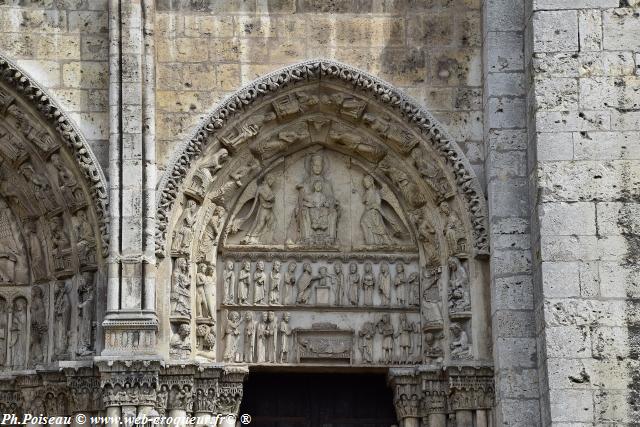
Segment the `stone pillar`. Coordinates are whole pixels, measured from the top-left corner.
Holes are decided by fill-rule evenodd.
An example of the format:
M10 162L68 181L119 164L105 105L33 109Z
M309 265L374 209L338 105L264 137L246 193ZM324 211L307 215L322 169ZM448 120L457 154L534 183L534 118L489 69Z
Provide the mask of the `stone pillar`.
M414 368L395 368L389 370L388 377L388 381L394 392L394 403L399 423L399 427L418 427L420 419L420 408L422 405L422 394L420 384L420 377L418 371Z

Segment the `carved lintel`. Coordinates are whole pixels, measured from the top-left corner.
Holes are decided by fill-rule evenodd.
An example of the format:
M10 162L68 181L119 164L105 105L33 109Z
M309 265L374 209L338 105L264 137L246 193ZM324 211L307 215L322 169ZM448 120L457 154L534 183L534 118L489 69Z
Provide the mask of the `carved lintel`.
M130 354L143 354L147 355L156 354L157 350L156 343L156 336L158 329L158 323L155 317L136 319L109 317L103 321L103 326L105 333L105 348L101 354L104 356L117 356L125 353Z

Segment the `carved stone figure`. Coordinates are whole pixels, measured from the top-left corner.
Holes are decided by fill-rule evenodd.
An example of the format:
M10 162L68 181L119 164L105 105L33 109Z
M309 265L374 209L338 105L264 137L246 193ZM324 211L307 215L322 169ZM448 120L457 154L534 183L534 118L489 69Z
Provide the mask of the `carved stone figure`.
M253 318L252 312L246 312L244 324L245 324L244 335L244 349L244 362L248 363L252 363L254 360L255 349L256 333L256 324Z
M55 294L54 314L55 322L55 353L59 358L69 353L68 352L68 346L70 331L71 305L69 294L71 290L70 282L58 282L56 287Z
M396 275L394 279L394 285L396 296L396 301L398 305L405 306L406 304L406 293L407 281L404 264L402 262L398 262L396 266Z
M469 286L469 277L463 265L457 257L450 257L448 262L449 272L449 286L448 291L449 311L453 313L458 312L462 312L471 310L471 304Z
M35 365L46 361L48 328L47 317L47 311L45 306L43 292L41 286L34 286L31 291L30 320L31 318L31 336L30 353L31 363Z
M360 275L358 271L358 266L356 262L351 262L349 268L350 269L348 277L349 299L350 304L356 306L359 304L359 296L361 284L361 280Z
M44 240L39 237L37 227L37 222L33 220L31 221L26 221L23 228L29 249L33 279L36 280L46 277L47 273L46 256L45 258L42 242Z
M276 114L272 112L270 112L263 114L254 114L247 120L230 132L226 134L221 138L221 141L227 148L234 149L256 135L265 123L273 120L276 118Z
M216 335L215 322L208 322L199 323L196 329L197 344L198 349L205 351L211 351L214 349L216 341Z
M364 323L358 334L359 336L359 346L363 363L373 363L373 345L374 337L376 332L375 327L373 323L368 321Z
M12 307L11 338L9 345L9 351L11 364L14 369L23 369L26 365L27 339L27 301L23 298L17 298L14 302Z
M46 212L55 210L58 206L53 192L50 185L44 175L36 174L31 163L27 162L20 166L20 171L24 178L30 185L35 197L42 205Z
M225 349L223 359L226 362L237 362L241 360L241 356L239 353L239 347L240 329L241 319L240 314L236 311L231 311L228 313L226 326L224 331Z
M414 272L409 274L407 285L408 287L408 304L411 306L419 306L420 302L420 291L419 276L417 272Z
M7 361L6 359L7 349L7 339L9 335L8 324L8 317L9 309L7 301L3 298L0 297L0 366L5 366Z
M180 323L176 325L176 331L172 335L170 341L170 355L174 358L184 358L188 357L191 351L190 335L191 329L190 325L187 323Z
M51 163L56 170L57 174L58 186L65 200L69 206L74 206L83 202L83 195L81 190L78 185L77 181L71 170L65 166L58 153L54 153L51 157Z
M274 260L272 266L272 270L270 274L269 304L276 305L280 304L280 289L281 275L280 271L281 267L281 264L279 260Z
M305 304L309 303L310 298L312 290L312 285L314 278L312 275L312 268L310 263L306 262L303 265L303 271L297 282L298 292L297 302L300 304Z
M332 142L342 147L348 151L359 156L360 156L373 163L377 163L383 158L386 153L386 151L374 143L369 139L364 137L353 128L334 121L332 123L328 138Z
M222 224L226 211L224 207L213 204L210 208L210 217L204 229L198 251L198 260L207 259L211 256L215 245L217 245L217 239L220 234Z
M287 270L284 276L284 295L283 302L286 304L294 304L296 300L296 292L295 292L297 281L296 274L295 272L298 265L294 262L289 262Z
M324 156L319 152L306 157L305 161L307 176L303 182L297 186L298 192L298 201L294 213L293 228L297 237L294 241L299 244L310 246L330 246L336 243L337 225L340 212L339 204L334 196L332 184L326 177Z
M342 262L336 261L333 266L335 286L335 304L338 306L344 305L346 301L346 292L344 279L344 275L342 271Z
M51 235L51 239L53 251L55 270L63 270L71 268L70 252L71 250L71 245L69 237L64 225L62 216L55 216L50 219Z
M416 208L422 207L427 201L424 195L411 180L406 172L392 165L397 163L388 155L379 165L379 167L391 180L403 196L406 201L411 207Z
M287 312L285 312L280 323L278 331L280 336L280 340L279 362L282 363L289 363L289 353L290 343L292 332L289 322L290 322L290 314Z
M466 332L462 329L461 325L457 323L453 323L450 327L451 335L451 342L450 346L451 352L451 357L455 359L465 359L470 357L470 349L468 336Z
M191 317L190 294L190 277L189 277L187 260L183 257L176 258L172 280L172 287L170 299L171 305L171 316L178 316Z
M197 220L197 212L199 207L195 200L188 199L186 203L186 207L180 219L176 232L174 232L172 249L177 252L184 253L189 253L190 246L194 236L194 227Z
M258 186L252 206L246 218L240 220L239 226L253 216L255 211L255 217L251 226L241 243L246 244L265 244L270 243L274 228L276 219L273 211L275 199L275 195L273 188L275 180L273 176L268 174L262 183Z
M423 353L424 359L426 363L437 363L441 362L443 358L443 354L442 343L443 336L441 332L427 331L424 335L424 344Z
M223 300L224 304L233 304L234 300L234 290L236 274L235 274L233 261L226 261L226 267L224 271L223 279L224 287L224 295Z
M206 277L207 267L208 267L206 263L200 263L198 266L198 272L196 278L196 318L211 318L211 313L206 295L206 287L207 275Z
M440 200L444 200L449 192L449 186L443 172L430 157L422 147L416 147L410 152L415 165L427 184L436 194Z
M249 295L251 274L251 266L249 260L244 260L242 266L242 268L239 273L237 281L238 281L237 288L238 286L238 303L244 305L248 304L249 299Z
M427 212L427 208L423 208L413 218L416 225L419 240L424 253L425 263L427 267L432 267L439 264L440 256L437 238L436 235L436 231L429 218L429 213Z
M400 322L398 334L399 336L399 346L401 354L401 361L406 363L410 361L410 357L412 352L412 336L414 332L415 326L412 322L409 322L408 318L406 313L400 313Z
M202 168L207 170L209 174L209 178L212 180L215 175L222 167L222 166L229 158L228 150L224 148L220 148L217 152L213 154L209 160Z
M265 341L266 349L266 361L276 363L276 354L277 332L278 330L277 325L277 320L273 311L269 311L267 317L268 322L265 333L266 335L266 343Z
M95 239L91 225L84 210L80 210L76 214L74 223L77 242L76 245L78 252L78 256L81 262L81 264L86 265L95 263Z
M466 239L464 235L464 229L460 218L455 210L451 210L447 202L442 202L440 205L441 212L445 219L444 233L450 255L454 255L466 252Z
M380 265L380 272L377 280L378 286L378 290L382 306L387 306L390 304L391 290L391 276L389 270L389 266L387 262L382 262Z
M364 211L361 217L360 223L363 233L366 245L389 245L393 243L391 235L388 230L387 222L394 233L398 233L398 228L393 220L385 216L381 205L382 201L379 191L375 186L374 180L371 175L366 175L363 180L364 193L363 197Z
M82 356L93 354L93 338L92 334L93 330L95 299L95 289L93 281L93 277L91 272L84 272L79 276L78 293L78 327L79 331L78 338L77 355Z
M266 361L267 336L268 332L267 330L268 324L268 312L262 312L260 320L257 326L256 335L256 362L261 363Z
M253 276L254 290L254 303L257 305L264 305L266 297L265 288L267 280L267 276L264 270L264 261L258 260L256 264L256 268Z
M18 262L20 252L14 234L14 224L13 215L4 198L0 198L0 283L15 283L16 277L16 266Z
M373 298L375 283L375 279L372 268L372 264L369 262L364 263L364 273L362 277L362 285L364 296L364 306L373 306Z
M441 308L440 283L440 273L436 271L426 271L424 277L424 288L422 302L423 322L423 326L441 326L443 322L443 317Z
M384 313L381 318L377 325L377 330L378 334L382 335L381 347L382 349L382 362L389 364L393 361L393 357L394 339L396 335L394 329L393 325L391 322L391 318L389 313Z

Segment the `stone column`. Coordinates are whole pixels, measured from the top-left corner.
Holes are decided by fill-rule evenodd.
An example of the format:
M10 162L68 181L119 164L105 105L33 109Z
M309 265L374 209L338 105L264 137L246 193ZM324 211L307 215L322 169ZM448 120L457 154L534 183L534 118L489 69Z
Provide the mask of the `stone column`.
M399 423L399 427L419 427L420 416L419 412L422 405L422 395L420 385L420 377L418 371L414 368L395 368L389 370L388 377L388 381L394 392L394 403Z

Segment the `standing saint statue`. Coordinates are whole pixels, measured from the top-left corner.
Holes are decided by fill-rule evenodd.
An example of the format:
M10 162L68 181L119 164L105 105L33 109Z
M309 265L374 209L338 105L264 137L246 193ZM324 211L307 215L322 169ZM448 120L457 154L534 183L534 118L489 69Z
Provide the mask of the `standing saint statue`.
M226 268L223 276L224 288L224 304L233 304L234 300L234 294L235 276L234 265L233 261L226 261Z
M238 303L244 305L248 304L249 296L250 283L251 273L251 268L249 260L244 260L241 269L238 275Z
M14 369L24 368L26 363L27 341L27 301L23 298L19 298L14 301L12 313L11 331L11 340L9 346L10 348L11 362Z
M326 177L324 156L319 152L309 155L305 160L305 165L307 172L307 176L301 184L297 185L298 193L298 201L293 213L293 219L290 226L291 234L296 236L295 241L291 235L287 242L311 246L330 246L336 244L337 234L337 224L340 214L339 204L334 195L332 184Z
M303 265L303 272L298 280L297 284L298 288L298 295L297 302L300 304L307 304L309 301L311 295L313 278L312 273L312 268L310 263L306 262Z
M296 270L297 266L295 262L291 261L288 265L287 271L285 272L284 279L284 293L283 304L295 304L296 300L295 286L297 281L296 276Z
M389 271L389 266L387 262L382 262L380 266L380 272L378 278L378 291L380 295L381 303L382 306L388 306L390 302L391 288L391 277Z
M85 356L93 353L93 341L92 337L94 313L94 308L95 300L93 278L91 272L84 272L79 276L80 280L78 287L78 297L79 303L77 307L78 311L79 325L78 346L76 354L80 356Z
M31 334L30 355L31 363L34 364L41 363L46 361L46 348L47 350L46 339L48 334L47 313L44 302L44 297L42 289L40 286L33 286L31 293L32 295L30 308L31 324Z
M172 277L172 288L170 298L172 311L172 315L178 315L190 317L190 280L188 272L188 265L186 259L182 257L177 258Z
M292 334L292 330L290 324L290 314L286 311L283 316L278 329L281 339L280 345L279 360L280 363L289 363L289 356L290 338Z
M269 304L274 305L280 304L280 289L281 275L280 271L281 267L281 264L279 260L275 260L272 266L272 270L270 274Z
M230 311L227 316L227 323L224 331L225 349L223 359L226 362L237 362L240 332L240 327L241 319L240 314L236 311Z
M254 288L254 303L257 305L261 305L265 304L266 293L265 292L266 282L267 276L264 270L264 261L258 260L256 264L256 268L253 276Z
M13 283L15 280L15 273L19 250L15 238L13 228L13 217L10 209L4 199L0 197L0 282L8 282Z
M54 313L55 317L55 354L58 356L62 356L67 353L68 345L68 339L70 331L70 327L71 305L69 296L70 288L69 284L63 282L59 282L56 288L55 295Z
M254 361L255 346L256 330L256 325L253 316L252 312L247 311L245 314L244 346L244 362L251 363Z
M244 244L265 244L270 242L276 219L273 210L275 199L275 195L273 188L275 178L271 175L266 175L264 181L258 186L252 207L246 217L238 220L233 227L237 228L253 216L254 212L256 212L254 220L250 228L241 243Z

